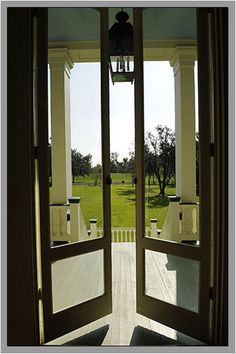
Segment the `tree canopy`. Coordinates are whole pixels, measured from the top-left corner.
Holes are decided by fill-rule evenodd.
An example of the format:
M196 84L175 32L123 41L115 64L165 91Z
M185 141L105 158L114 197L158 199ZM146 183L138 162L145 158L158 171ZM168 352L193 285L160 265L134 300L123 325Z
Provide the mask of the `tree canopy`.
M157 179L160 190L160 194L164 196L166 186L170 183L171 179L175 177L175 134L173 130L166 126L158 125L151 131L147 132L144 147L145 171L145 175L148 179L148 185L150 186L152 177L154 182L154 176ZM98 165L92 168L91 164L92 156L91 154L83 155L75 149L71 149L72 172L73 184L75 180L75 176L83 176L92 174L93 176L95 185L97 185L101 178L102 165ZM129 157L124 157L121 161L117 160L119 156L118 152L111 152L110 159L111 173L130 173L133 181L135 168L135 155L134 151L130 151ZM199 136L196 134L197 170L197 182L198 180L198 170L199 160L198 156ZM49 173L51 176L51 146L49 143Z
M90 154L83 156L79 151L78 153L77 149L72 149L71 152L72 170L72 174L73 182L74 184L74 180L75 176L82 176L89 175L91 171L91 163L92 155Z

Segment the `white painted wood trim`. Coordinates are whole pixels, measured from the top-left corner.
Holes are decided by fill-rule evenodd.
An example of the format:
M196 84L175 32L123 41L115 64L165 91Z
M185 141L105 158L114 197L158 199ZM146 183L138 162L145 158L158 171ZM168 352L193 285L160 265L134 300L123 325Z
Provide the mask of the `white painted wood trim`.
M150 61L154 61L158 60L163 61L168 61L172 59L175 53L176 47L183 48L187 48L191 49L196 57L197 53L196 48L196 41L187 39L182 39L178 40L144 40L144 60ZM85 62L100 62L100 43L97 41L80 41L76 42L49 42L49 63L50 61L50 53L60 48L64 50L67 49L71 59L74 63Z

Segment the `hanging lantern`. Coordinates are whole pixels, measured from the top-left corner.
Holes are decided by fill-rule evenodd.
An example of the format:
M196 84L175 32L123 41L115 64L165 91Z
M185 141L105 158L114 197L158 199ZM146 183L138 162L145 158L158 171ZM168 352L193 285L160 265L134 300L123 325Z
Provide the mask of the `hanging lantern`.
M133 26L128 22L129 16L127 13L122 10L116 14L115 19L119 22L115 22L109 30L109 50L110 62L109 62L111 77L113 84L116 82L129 82L133 83L134 77L134 65L133 42Z

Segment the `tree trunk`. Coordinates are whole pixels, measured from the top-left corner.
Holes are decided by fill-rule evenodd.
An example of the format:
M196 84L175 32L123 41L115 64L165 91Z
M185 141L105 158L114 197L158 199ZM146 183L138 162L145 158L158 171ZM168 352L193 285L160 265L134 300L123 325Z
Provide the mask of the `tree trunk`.
M159 181L160 195L164 196L165 194L165 184L163 180L161 180Z
M165 187L161 186L160 191L160 193L163 197L165 194Z

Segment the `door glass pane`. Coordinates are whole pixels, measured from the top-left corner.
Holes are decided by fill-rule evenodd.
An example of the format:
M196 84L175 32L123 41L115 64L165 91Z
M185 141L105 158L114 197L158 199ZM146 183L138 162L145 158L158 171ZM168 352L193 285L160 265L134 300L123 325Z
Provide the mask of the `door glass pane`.
M199 246L199 185L198 180L199 172L198 149L199 134L195 134L198 130L198 115L196 63L197 58L196 35L196 8L148 8L143 11L143 36L144 72L144 118L145 148L144 152L145 158L145 215L146 231L145 236L178 242L188 242Z
M51 264L52 280L53 308L53 313L65 309L92 299L101 295L104 293L104 253L103 249L98 251L89 253L57 261Z
M111 191L112 225L112 242L135 242L135 209L136 205L135 200L134 169L134 86L128 79L133 72L134 64L132 55L123 57L124 63L124 69L121 64L121 56L115 55L117 46L112 45L110 49L111 53L111 66L109 71L110 83L109 88L110 92L110 149L111 153L110 158L111 176L112 180ZM112 39L112 32L117 24L116 16L121 10L121 8L109 8L109 35ZM133 8L125 8L123 9L128 16L127 24L133 25ZM118 81L123 78L128 81ZM126 79L124 75L127 75Z
M48 28L49 93L49 120L50 178L50 202L51 246L94 239L103 235L102 186L101 130L101 93L100 88L101 84L100 55L100 13L96 9L86 8L49 8L48 13Z
M145 250L145 294L168 303L196 312L198 312L199 290L199 277L200 265L199 261L157 252Z

